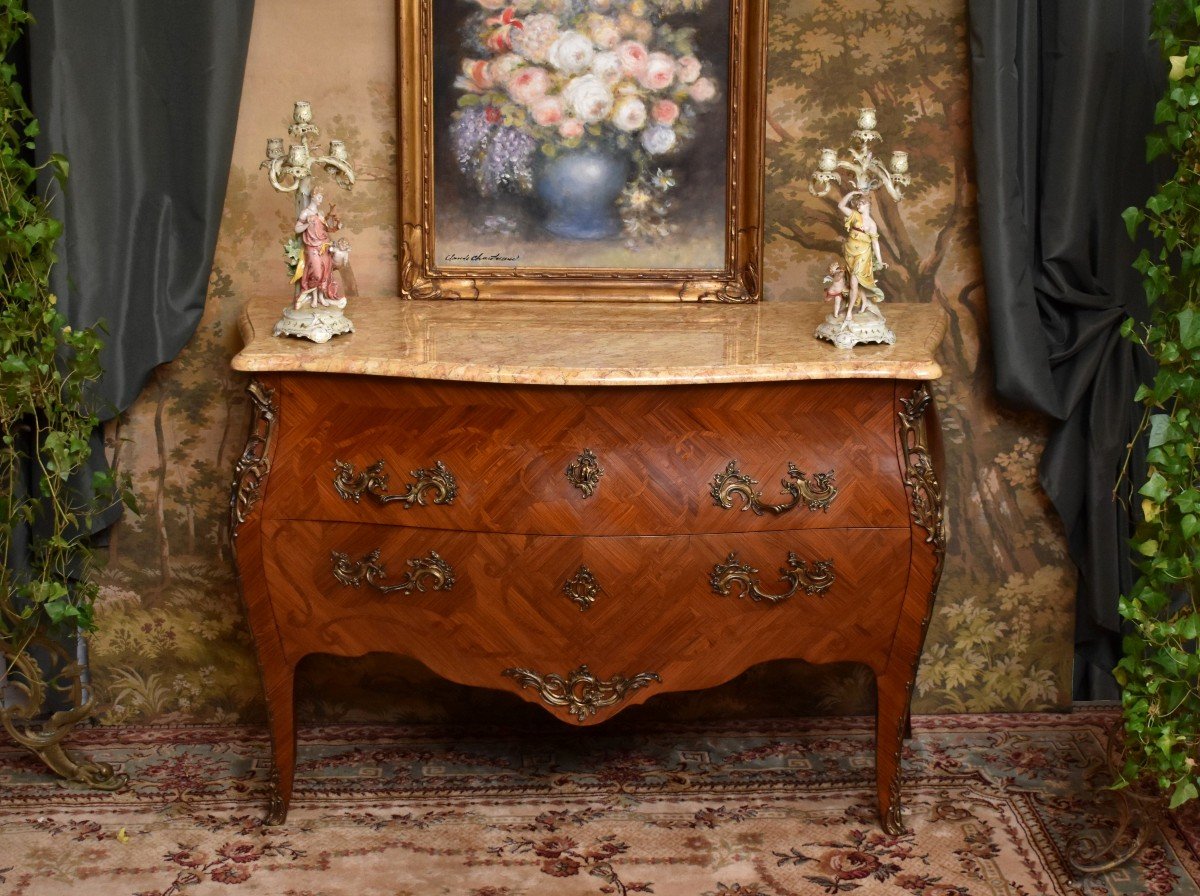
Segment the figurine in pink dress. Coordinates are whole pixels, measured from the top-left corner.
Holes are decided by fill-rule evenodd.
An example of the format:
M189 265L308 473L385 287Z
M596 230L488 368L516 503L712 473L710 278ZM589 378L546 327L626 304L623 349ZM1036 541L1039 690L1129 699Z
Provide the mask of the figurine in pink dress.
M295 225L295 232L300 235L303 246L303 254L292 281L299 285L294 307L298 310L310 303L314 309L320 307L344 308L346 304L332 275L336 267L332 234L340 228L340 221L331 209L327 217L319 210L324 195L318 191L313 193L308 203L301 211ZM339 244L346 244L343 239Z

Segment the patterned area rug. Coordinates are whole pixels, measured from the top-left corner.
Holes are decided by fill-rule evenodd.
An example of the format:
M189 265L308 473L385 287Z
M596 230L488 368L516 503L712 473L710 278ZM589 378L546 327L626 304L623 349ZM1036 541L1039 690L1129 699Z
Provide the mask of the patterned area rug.
M304 730L296 794L286 826L262 827L268 758L263 732L241 728L98 729L78 736L78 746L128 772L133 782L125 792L101 795L57 783L15 747L0 743L0 893L24 896L271 894L278 896L560 896L649 893L665 896L784 896L829 893L982 896L986 894L1200 894L1200 814L1174 816L1136 860L1116 872L1074 881L1063 857L1070 836L1107 825L1108 805L1096 797L1103 780L1104 737L1113 714L1089 710L1071 715L952 716L919 718L905 753L905 816L910 834L885 836L874 819L871 729L863 719L661 727L458 732L343 726Z

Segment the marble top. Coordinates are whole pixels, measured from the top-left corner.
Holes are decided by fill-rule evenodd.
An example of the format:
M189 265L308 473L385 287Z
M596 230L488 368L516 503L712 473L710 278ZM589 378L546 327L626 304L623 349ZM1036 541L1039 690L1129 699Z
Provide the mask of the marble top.
M251 372L321 372L483 382L565 385L674 384L865 378L932 380L942 376L935 354L947 327L945 312L932 304L888 304L883 307L897 338L895 346L865 345L843 350L812 335L831 307L824 303L777 301L748 306L715 304L452 301L410 301L392 297L356 298L346 310L357 331L320 345L291 337L273 337L272 329L288 300L277 297L251 300L239 324L246 346L233 360L233 369Z

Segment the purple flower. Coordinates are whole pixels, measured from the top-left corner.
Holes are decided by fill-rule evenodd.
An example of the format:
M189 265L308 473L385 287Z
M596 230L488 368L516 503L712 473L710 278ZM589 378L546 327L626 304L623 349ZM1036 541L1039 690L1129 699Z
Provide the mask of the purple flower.
M450 128L451 141L455 158L460 170L475 183L476 188L484 197L491 197L502 191L513 193L528 193L533 187L533 162L537 148L537 140L515 128L501 125L495 109L489 106L477 106L458 111Z

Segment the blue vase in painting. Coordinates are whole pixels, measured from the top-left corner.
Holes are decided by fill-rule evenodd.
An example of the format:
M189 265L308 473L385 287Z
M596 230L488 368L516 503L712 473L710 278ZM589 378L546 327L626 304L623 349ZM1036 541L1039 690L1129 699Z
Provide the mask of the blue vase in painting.
M616 200L626 183L629 173L629 160L626 155L589 149L580 149L563 152L545 161L537 177L536 192L543 205L545 216L541 226L556 236L578 240L596 240L614 236L621 231L622 225L616 206Z

